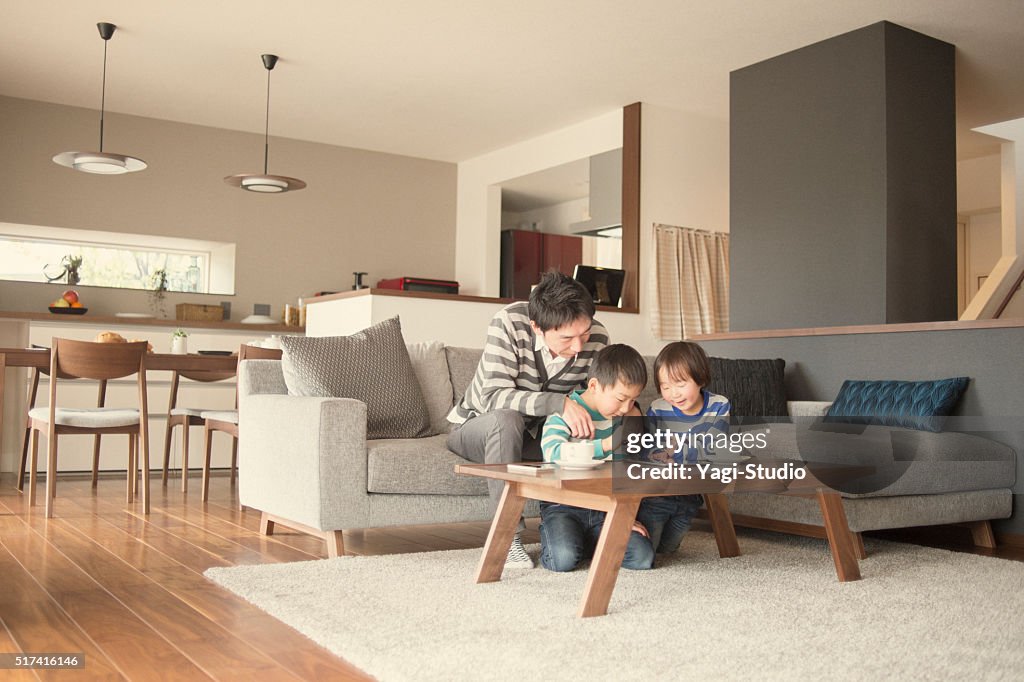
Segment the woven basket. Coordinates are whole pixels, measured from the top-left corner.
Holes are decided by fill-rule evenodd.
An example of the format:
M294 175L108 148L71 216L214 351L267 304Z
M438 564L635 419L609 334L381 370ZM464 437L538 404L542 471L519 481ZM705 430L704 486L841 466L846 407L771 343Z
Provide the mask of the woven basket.
M176 319L183 321L219 321L223 320L223 308L218 305L180 303L176 305Z

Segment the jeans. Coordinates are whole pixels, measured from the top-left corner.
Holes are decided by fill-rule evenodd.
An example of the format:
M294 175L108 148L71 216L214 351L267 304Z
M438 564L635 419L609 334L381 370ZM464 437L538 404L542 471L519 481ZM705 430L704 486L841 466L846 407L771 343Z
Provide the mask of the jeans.
M473 462L490 464L516 462L522 460L541 461L539 441L525 432L525 421L523 415L514 410L500 409L477 416L454 428L450 433L447 440L448 449L463 458ZM490 479L488 485L492 513L496 509L504 487L504 481Z
M637 520L647 528L652 545L658 553L671 553L677 550L685 534L689 530L692 520L703 503L703 498L700 494L671 496L648 497L643 499L637 514Z
M606 514L602 512L565 505L541 502L541 565L548 569L559 572L572 571L584 560L593 556ZM630 536L621 567L637 570L651 569L655 552L650 541L634 530Z

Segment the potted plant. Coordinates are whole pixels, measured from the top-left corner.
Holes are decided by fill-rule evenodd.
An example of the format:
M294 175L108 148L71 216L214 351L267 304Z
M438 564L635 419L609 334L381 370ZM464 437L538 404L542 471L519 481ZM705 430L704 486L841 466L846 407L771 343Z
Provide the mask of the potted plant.
M84 258L80 255L75 256L68 254L63 257L59 266L61 270L53 276L46 273L46 269L51 267L49 264L44 267L44 275L48 282L54 282L65 278L68 285L77 285L80 281L80 274L79 272Z
M187 343L188 333L181 328L176 328L172 335L171 354L187 354Z
M150 281L152 288L149 293L150 305L154 315L162 318L166 316L163 308L168 288L168 275L166 269L163 268L153 271Z

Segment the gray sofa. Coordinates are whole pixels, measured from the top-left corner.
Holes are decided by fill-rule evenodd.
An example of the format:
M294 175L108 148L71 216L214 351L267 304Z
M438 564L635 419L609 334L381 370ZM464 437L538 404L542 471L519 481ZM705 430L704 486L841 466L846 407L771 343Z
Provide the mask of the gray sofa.
M466 461L445 448L449 426L445 417L456 401L461 399L483 351L434 344L410 344L410 356L430 413L432 435L414 439L366 440L366 406L352 399L288 396L279 361L244 361L239 372L240 441L239 490L240 504L263 512L263 532L271 533L275 523L325 537L331 557L344 551L341 530L400 525L489 520L492 516L485 480L455 475L455 464ZM526 513L536 515L535 504Z
M262 529L269 535L276 523L324 537L331 557L344 552L341 530L400 525L490 520L491 516L485 480L455 475L454 465L465 461L445 448L448 428L445 416L469 385L482 351L433 343L409 345L410 355L430 413L432 435L414 439L366 440L366 406L352 399L288 396L279 361L245 360L239 370L240 443L239 492L241 505L263 512ZM935 524L978 522L1007 517L1011 512L1015 457L1010 447L970 435L940 433L923 436L927 461L915 462L892 486L862 494L844 494L844 505L851 531ZM730 505L738 522L818 535L822 515L815 500L799 497L760 495L733 495ZM799 418L822 414L827 403L789 402L790 413ZM774 451L757 453L766 456L797 456L793 437L772 439ZM639 399L645 406L656 396L652 381ZM964 461L977 459L983 467L962 466ZM984 529L978 526L977 541L985 542Z
M792 423L772 424L769 448L756 454L776 458L817 461L848 461L855 458L876 468L875 474L842 486L843 507L851 532L947 524L968 524L977 545L995 546L989 520L1008 518L1012 512L1016 459L1015 451L1003 443L967 433L922 431L892 427L868 427L861 435L825 434L825 441L801 442L801 434L810 436L821 423L831 402L788 401ZM816 499L802 496L741 494L730 496L730 508L736 524L825 538L820 506ZM857 455L867 442L878 450L867 457ZM851 443L843 453L843 439ZM838 438L839 447L828 450Z

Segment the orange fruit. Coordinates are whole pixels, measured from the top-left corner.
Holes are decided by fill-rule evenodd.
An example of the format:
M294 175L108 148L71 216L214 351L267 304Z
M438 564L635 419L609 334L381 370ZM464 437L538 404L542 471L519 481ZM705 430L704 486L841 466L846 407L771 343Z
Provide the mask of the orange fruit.
M84 307L82 303L80 301L76 301L72 303L71 303L70 307L75 308L79 308Z

